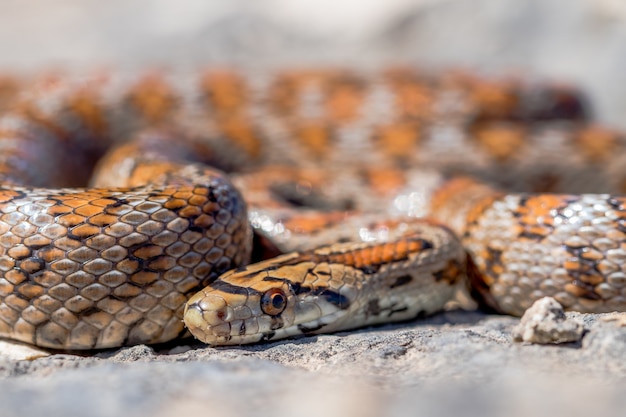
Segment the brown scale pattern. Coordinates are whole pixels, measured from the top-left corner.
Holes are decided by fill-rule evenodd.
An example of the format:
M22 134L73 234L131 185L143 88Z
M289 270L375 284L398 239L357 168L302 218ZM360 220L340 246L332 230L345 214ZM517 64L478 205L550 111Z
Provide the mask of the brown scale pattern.
M92 189L88 191L63 190L51 195L50 190L16 189L3 192L0 207L0 333L4 336L45 347L83 349L167 341L183 333L182 316L183 306L189 295L220 274L247 261L247 223L241 201L229 185L218 177L205 176L200 185L174 188L147 187L124 190Z
M463 219L451 223L460 225L454 230L461 235L463 244L471 255L477 269L472 283L482 301L495 310L520 316L536 299L546 296L553 296L567 309L584 312L604 312L626 310L626 197L603 194L564 195L552 194L538 195L516 194L503 194L478 183L463 179L448 184L435 199L438 217L454 212ZM453 206L464 200L468 202L461 210ZM452 191L454 198L447 197Z

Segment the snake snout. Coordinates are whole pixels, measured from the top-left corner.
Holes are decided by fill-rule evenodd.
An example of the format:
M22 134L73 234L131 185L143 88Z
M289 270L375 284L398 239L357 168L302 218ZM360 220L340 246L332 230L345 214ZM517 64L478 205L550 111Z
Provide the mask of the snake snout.
M210 294L206 294L202 291L190 299L185 308L183 320L186 326L195 337L207 343L212 344L227 341L230 335L230 327L229 323L232 319L234 314L232 309L221 296Z

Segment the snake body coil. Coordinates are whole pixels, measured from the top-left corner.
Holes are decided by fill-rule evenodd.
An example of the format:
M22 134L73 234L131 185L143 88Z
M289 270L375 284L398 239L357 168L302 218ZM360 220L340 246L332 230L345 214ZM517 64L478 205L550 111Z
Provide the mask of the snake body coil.
M514 82L492 83L465 75L445 75L433 80L405 70L370 77L344 72L285 73L274 78L244 78L229 72L215 72L194 80L197 85L150 75L136 83L99 79L76 83L43 78L20 97L1 96L3 106L11 109L0 120L0 295L0 335L44 347L85 349L167 341L185 334L182 318L193 335L210 344L239 344L406 319L438 311L467 280L482 303L502 312L521 314L537 297L553 295L568 308L586 311L626 310L626 199L611 194L505 194L467 178L444 182L440 176L411 167L431 168L446 175L470 174L521 191L624 192L626 144L620 134L586 123L585 103L570 89L548 86L526 86ZM99 158L91 188L41 189L51 183L65 187L81 185ZM247 266L252 252L251 225L256 235L253 258L262 262ZM414 219L428 213L450 229L433 221ZM231 179L208 165L232 172Z

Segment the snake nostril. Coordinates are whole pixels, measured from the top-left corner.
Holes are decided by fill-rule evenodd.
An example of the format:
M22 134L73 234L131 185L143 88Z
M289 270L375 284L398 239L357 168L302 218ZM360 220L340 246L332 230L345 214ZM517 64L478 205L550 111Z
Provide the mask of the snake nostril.
M205 312L205 317L207 317L207 321L212 325L217 325L228 322L232 319L233 315L232 307L227 306L223 306L223 307L215 309L214 310Z

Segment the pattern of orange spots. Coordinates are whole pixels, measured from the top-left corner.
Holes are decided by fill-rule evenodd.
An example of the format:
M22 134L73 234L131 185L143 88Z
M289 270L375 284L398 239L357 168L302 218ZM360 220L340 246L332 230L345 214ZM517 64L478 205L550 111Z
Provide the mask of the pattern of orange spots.
M359 114L359 110L364 98L364 94L360 85L354 82L341 80L331 88L326 99L325 105L328 117L332 121L338 123L343 123L348 122L356 118Z
M218 127L227 138L234 143L237 148L244 152L249 156L253 158L257 158L260 157L262 150L262 141L249 120L242 117L233 117L230 118L218 120Z
M488 197L481 200L472 206L467 215L467 224L475 224L485 211L486 210L493 205L493 204L499 197L494 196L492 197Z
M450 260L444 269L435 273L435 279L438 281L443 281L451 285L456 284L459 280L463 278L464 268L455 260Z
M501 198L503 194L479 182L468 177L459 177L449 181L439 188L432 198L431 203L431 212L436 214L440 211L446 212L458 209L457 204L465 205L468 209L464 224L471 225L477 222L480 217L484 212L488 208L497 200Z
M550 226L546 225L544 226L536 225L532 225L525 228L526 232L531 234L534 236L546 237L551 232L552 228L550 227L552 222L552 218L549 219ZM518 236L520 234L521 230L517 232Z
M617 132L598 126L591 126L581 130L576 136L574 140L575 143L586 157L589 160L595 163L608 159L619 146L620 142L619 134Z
M395 95L395 104L401 118L407 118L424 120L432 118L433 114L434 92L432 86L426 80L421 78L414 70L407 68L394 68L386 71L384 75Z
M500 82L490 82L483 81L479 82L475 82L470 93L471 98L478 110L479 118L507 118L514 114L519 102L519 98L512 83L506 81Z
M349 251L344 253L332 253L327 256L327 262L332 263L338 263L353 267L358 269L370 266L374 267L380 265L405 260L412 254L422 251L425 247L423 241L408 238L400 240L396 242L380 244L376 246L375 250L371 247L358 250Z
M401 114L407 117L426 119L432 118L433 94L432 90L425 85L417 83L403 83L396 88L396 104Z
M579 279L580 281L590 285L595 286L605 282L606 278L602 275L601 274L593 273L594 271L589 270L584 272L589 272L592 274L584 274L580 275Z
M228 114L239 113L245 107L247 99L247 87L242 77L233 71L223 70L221 71L212 71L205 74L200 83L201 88L205 93L214 110L219 114Z
M348 214L344 212L331 212L329 213L320 213L313 215L308 215L304 214L300 215L293 215L283 222L284 226L289 230L291 230L296 233L308 234L320 231L324 228L341 222L345 220Z
M475 138L484 149L498 161L503 162L512 158L519 154L525 145L525 139L526 131L520 124L490 124L485 126L480 126L475 129Z
M297 105L299 94L306 84L319 82L323 75L314 71L288 71L277 75L268 92L268 98L271 105L277 113L291 114L293 110Z
M569 283L564 285L564 289L569 293L576 297L587 298L598 298L597 294L591 289L586 287L583 283L579 283L573 282L575 283Z
M296 136L305 147L316 157L323 157L332 151L330 141L330 127L321 122L317 123L312 123L300 124L296 129Z
M553 213L557 210L564 208L572 198L572 196L562 195L553 195L548 194L544 195L539 195L530 197L524 201L526 202L518 208L517 213L519 216L520 222L529 227L537 227L541 229L546 225L551 226L553 223Z
M453 197L457 196L459 191L466 189L474 184L473 180L466 177L462 177L449 181L439 188L431 200L431 212L436 213L448 204L448 203Z
M140 113L148 122L157 124L165 118L170 115L171 111L176 107L177 99L170 85L158 74L151 74L146 76L130 89L127 95L127 99Z
M372 189L379 195L390 195L402 188L406 183L405 173L398 169L378 167L373 167L365 171L366 180Z
M143 164L134 169L131 176L128 179L126 185L132 187L147 184L155 181L172 170L172 164L167 162L156 162L148 164Z
M393 159L404 159L412 157L415 152L420 139L419 126L416 122L403 122L379 127L376 132L376 136L379 140L383 152Z
M563 262L563 267L568 270L573 271L577 271L580 269L581 265L577 258L573 258Z

